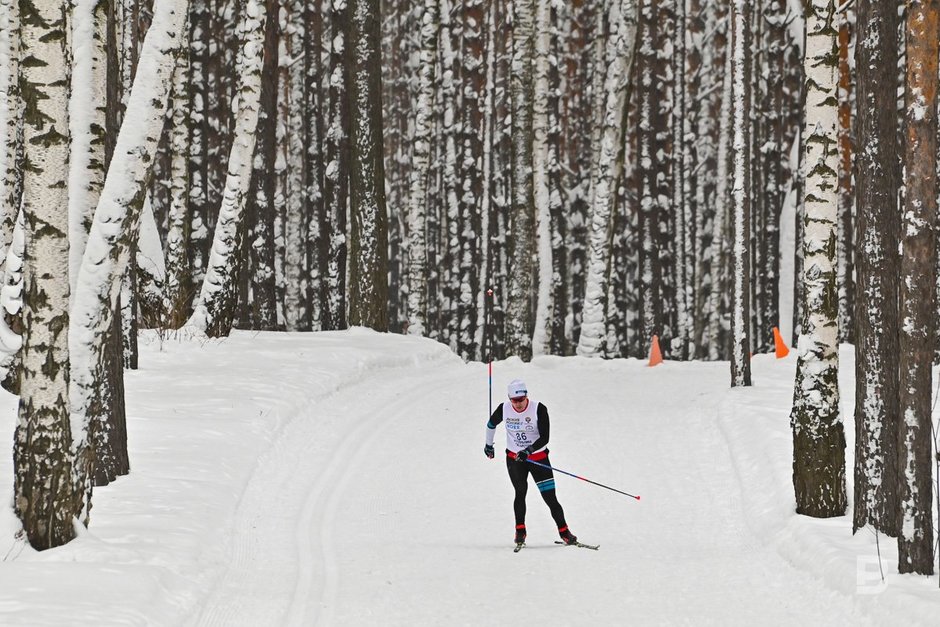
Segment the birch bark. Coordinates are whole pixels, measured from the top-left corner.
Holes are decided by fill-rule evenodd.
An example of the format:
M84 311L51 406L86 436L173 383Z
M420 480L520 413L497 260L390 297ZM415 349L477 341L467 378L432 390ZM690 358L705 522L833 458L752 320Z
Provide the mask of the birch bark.
M837 56L832 54L837 48L834 0L813 0L807 7L804 65L806 72L806 117L803 136L805 187L804 197L803 272L805 324L799 339L797 369L791 418L793 437L793 479L797 513L819 518L844 515L846 509L844 438L843 422L839 411L836 267L836 224L838 216Z

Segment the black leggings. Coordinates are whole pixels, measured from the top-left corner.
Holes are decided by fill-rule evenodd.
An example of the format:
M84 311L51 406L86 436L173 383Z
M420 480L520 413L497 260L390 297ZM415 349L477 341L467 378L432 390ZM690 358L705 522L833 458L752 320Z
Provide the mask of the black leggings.
M525 523L526 508L527 480L530 473L539 488L542 498L548 506L552 516L559 529L566 526L563 508L557 500L552 470L527 462L519 462L507 456L506 460L508 472L515 491L514 505L515 521L517 526ZM547 456L538 462L549 465L551 464Z

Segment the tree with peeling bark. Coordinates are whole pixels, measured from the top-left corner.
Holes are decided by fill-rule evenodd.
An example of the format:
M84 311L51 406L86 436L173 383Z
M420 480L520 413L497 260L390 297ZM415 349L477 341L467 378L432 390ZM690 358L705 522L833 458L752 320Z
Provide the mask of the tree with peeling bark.
M845 464L845 437L839 407L836 266L836 225L838 209L837 66L837 25L835 21L835 0L814 0L807 6L804 63L806 74L806 106L803 139L803 158L805 214L802 245L805 322L800 336L791 420L793 439L793 480L797 513L820 518L844 515L846 507Z
M898 572L932 575L934 571L934 545L932 407L932 364L936 327L937 199L938 71L940 3L936 0L908 0L906 19L906 50L907 60L905 90L904 159L905 166L900 294L899 361L899 413L902 418L898 432L898 461L900 481L899 557Z

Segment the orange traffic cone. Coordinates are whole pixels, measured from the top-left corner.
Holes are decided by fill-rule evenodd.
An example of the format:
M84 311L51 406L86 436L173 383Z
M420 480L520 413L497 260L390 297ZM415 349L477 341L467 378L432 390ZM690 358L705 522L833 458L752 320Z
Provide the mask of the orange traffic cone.
M789 350L783 340L778 328L774 326L773 331L775 348L775 352L776 358L784 358L789 354Z
M663 362L663 360L659 344L658 335L653 335L651 345L648 366L651 367L655 366Z

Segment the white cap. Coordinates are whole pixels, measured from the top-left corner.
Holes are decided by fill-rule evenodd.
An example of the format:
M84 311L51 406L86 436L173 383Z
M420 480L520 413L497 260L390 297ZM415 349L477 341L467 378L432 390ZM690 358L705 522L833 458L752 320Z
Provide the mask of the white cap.
M514 379L508 386L508 394L509 398L516 398L520 397L527 396L527 389L526 385L523 381L519 379Z

